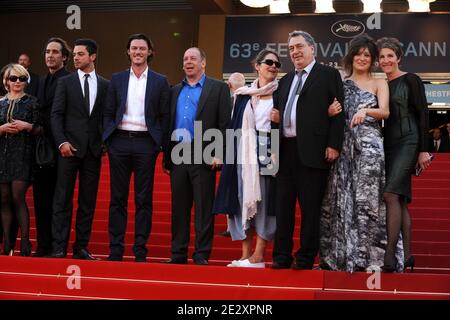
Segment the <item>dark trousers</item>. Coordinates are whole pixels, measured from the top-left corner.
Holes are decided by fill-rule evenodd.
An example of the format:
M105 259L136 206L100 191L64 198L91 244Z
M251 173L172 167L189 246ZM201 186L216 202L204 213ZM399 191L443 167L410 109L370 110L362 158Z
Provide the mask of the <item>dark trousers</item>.
M148 132L138 133L117 130L108 141L108 151L110 167L110 181L111 199L109 211L109 224L110 256L118 258L123 257L124 251L126 226L127 224L127 207L131 175L134 174L135 205L136 209L135 218L135 237L133 249L136 258L146 257L147 253L146 245L150 235L152 223L152 203L155 165L159 150Z
M93 218L96 204L101 164L101 157L96 157L88 150L84 158L73 157L65 158L59 156L56 189L54 198L53 211L52 231L53 237L53 250L64 250L66 253L70 235L73 205L73 197L77 174L79 175L78 200L78 206L76 220L76 239L72 249L75 254L82 249L86 249L91 235Z
M278 174L276 180L277 191L276 192L276 219L277 227L274 241L273 260L284 265L290 265L292 261L293 237L295 222L295 212L296 200L298 199L301 211L300 249L295 253L296 262L306 268L312 268L314 261L319 249L320 214L320 210L324 193L326 188L329 170L325 169L316 169L302 165L299 158L295 138L282 138L280 148L280 165Z
M193 258L203 258L208 259L211 253L214 233L214 216L212 212L215 191L216 173L210 167L199 164L181 164L172 166L171 175L172 209L172 258L187 258L190 235L191 210L194 202L195 204L195 249L193 254Z
M38 168L35 173L33 185L33 196L35 213L35 217L37 236L37 251L40 251L50 253L52 246L52 225L53 207L54 195L56 187L57 173L57 167L56 165L52 167L48 167Z

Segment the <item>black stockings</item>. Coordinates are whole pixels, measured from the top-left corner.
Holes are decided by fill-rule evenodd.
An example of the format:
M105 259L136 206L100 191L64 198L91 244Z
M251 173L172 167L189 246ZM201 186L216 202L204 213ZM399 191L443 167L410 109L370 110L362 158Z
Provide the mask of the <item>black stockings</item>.
M0 183L1 203L1 216L4 234L4 253L8 255L11 249L10 236L13 219L15 213L19 224L21 232L21 255L30 255L31 251L31 248L29 240L29 213L25 199L26 192L30 184L26 181L14 181L10 183Z
M398 195L391 193L384 193L384 198L387 208L387 245L384 262L385 265L395 266L395 256L398 239L401 231L402 236L405 260L410 256L411 228L411 220L405 200Z

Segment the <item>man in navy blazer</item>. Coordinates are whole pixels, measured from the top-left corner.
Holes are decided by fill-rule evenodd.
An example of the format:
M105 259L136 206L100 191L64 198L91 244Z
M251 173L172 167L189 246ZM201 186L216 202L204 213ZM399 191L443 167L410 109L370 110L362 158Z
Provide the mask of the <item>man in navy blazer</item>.
M148 64L153 55L153 45L150 39L143 34L134 34L129 37L127 47L127 53L131 62L131 68L125 71L113 74L108 91L107 100L104 116L104 132L103 137L108 149L110 168L111 199L110 203L109 214L110 261L121 261L124 253L124 243L127 220L127 205L131 175L134 172L135 203L136 207L135 220L135 239L133 249L136 262L145 262L147 253L146 244L150 234L152 222L152 201L155 163L161 148L162 138L168 129L169 113L168 103L169 85L166 77L149 69Z

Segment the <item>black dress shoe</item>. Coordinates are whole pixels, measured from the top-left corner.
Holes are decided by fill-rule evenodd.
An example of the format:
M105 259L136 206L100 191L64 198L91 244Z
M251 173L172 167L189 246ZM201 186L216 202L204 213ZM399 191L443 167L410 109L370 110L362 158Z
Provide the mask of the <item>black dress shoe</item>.
M100 260L91 255L87 249L81 249L74 253L72 258L74 259L89 260Z
M50 257L55 258L64 258L66 257L66 253L62 250L54 250L50 255Z
M47 250L43 249L37 249L35 253L31 256L34 257L44 257L49 255L51 253Z
M272 265L272 269L290 269L290 265L281 263L276 261L273 261Z
M208 260L204 258L200 257L201 258L197 258L193 259L194 263L194 264L199 265L208 265Z
M21 256L31 256L31 252L32 246L30 241L26 240L22 240L21 243L20 257Z
M293 264L292 267L293 270L312 270L313 266L313 265L302 262L297 262Z
M121 261L124 259L120 256L109 255L106 260L109 261Z
M135 257L135 262L141 263L145 263L146 261L146 257Z
M168 260L163 261L160 263L173 264L187 264L187 258L183 258L177 257L179 258L172 258Z
M329 265L325 263L320 263L317 269L317 270L321 270L332 271L332 269Z
M219 233L218 235L225 237L231 237L231 235L230 231L226 230L224 231Z

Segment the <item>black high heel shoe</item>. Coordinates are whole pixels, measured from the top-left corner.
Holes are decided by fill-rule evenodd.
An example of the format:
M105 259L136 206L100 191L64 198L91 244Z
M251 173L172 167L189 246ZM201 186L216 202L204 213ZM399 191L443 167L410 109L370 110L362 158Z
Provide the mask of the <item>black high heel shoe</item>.
M404 271L405 271L409 268L411 268L411 272L415 272L412 270L414 270L415 262L415 257L411 255L406 261L405 259L404 266Z
M14 252L13 249L10 248L9 244L5 243L4 244L2 255L11 256L12 256Z
M21 245L20 256L30 256L31 254L31 248L32 250L31 242L22 240Z
M382 266L381 267L382 271L386 273L392 273L397 271L397 260L395 257L394 260L392 263L386 263Z

